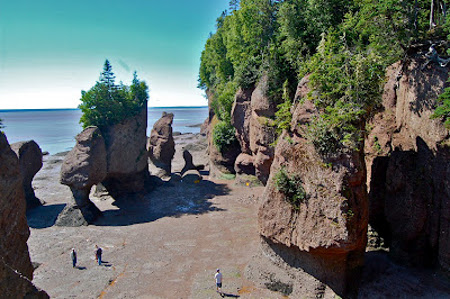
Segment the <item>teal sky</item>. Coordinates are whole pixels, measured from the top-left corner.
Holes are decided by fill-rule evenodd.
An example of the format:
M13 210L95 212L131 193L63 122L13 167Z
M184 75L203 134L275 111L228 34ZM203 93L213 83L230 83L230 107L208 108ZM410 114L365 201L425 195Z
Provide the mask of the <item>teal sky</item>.
M69 108L74 108L78 106L82 90L87 90L94 85L98 78L106 58L110 60L117 80L129 84L134 70L138 72L139 78L145 80L150 87L150 97L149 106L191 106L208 105L202 91L196 88L201 53L209 33L215 31L215 21L222 11L227 9L229 0L167 0L163 1L149 0L75 0L0 0L0 109Z

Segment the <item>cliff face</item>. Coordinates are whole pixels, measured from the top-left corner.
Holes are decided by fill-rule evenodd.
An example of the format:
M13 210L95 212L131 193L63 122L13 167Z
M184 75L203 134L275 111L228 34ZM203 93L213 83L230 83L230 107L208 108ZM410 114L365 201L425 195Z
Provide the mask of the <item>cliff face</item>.
M450 155L449 131L445 129L441 121L430 119L436 104L436 99L442 91L448 78L448 68L443 68L433 63L424 68L424 60L414 57L403 63L397 63L388 68L387 73L388 80L384 90L382 108L369 123L371 131L366 140L365 150L368 173L367 183L370 189L370 223L386 240L390 248L390 253L393 258L405 264L419 266L430 266L438 264L446 271L450 271Z
M293 268L301 269L328 285L338 294L350 297L356 292L359 274L363 264L363 254L365 249L368 217L368 204L365 182L366 174L364 160L362 151L350 150L345 154L341 154L325 159L318 154L312 143L304 133L306 124L320 113L311 102L306 101L295 108L290 134L284 133L278 140L268 182L262 200L262 204L259 211L259 221L260 233L268 246L263 246L263 250L270 250L281 256ZM306 195L296 208L289 202L290 198L280 187L277 182L280 171L285 171L291 180L301 181ZM306 87L307 77L299 84L299 92Z
M45 298L46 294L42 292L38 295L39 291L35 288L30 281L32 279L33 269L30 259L27 244L29 233L26 217L26 205L19 163L17 156L11 149L5 135L0 132L0 239L0 293L3 297L10 298L22 298L28 295L32 296L36 295L39 298Z

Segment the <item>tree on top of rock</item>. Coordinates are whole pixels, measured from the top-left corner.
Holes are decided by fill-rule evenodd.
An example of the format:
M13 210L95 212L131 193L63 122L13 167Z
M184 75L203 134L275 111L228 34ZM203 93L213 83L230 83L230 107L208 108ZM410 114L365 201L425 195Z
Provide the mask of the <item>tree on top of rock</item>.
M115 76L112 70L112 66L107 59L104 64L103 72L100 75L99 81L88 91L82 91L81 103L78 108L83 112L80 122L84 128L91 126L98 126L102 132L107 127L121 122L125 119L136 115L145 105L148 98L148 87L146 83L138 79L135 71L132 83L129 87L120 82L119 86L115 84Z
M113 72L112 71L112 67L108 59L107 58L104 64L103 71L100 76L100 82L107 85L107 86L112 87L115 85L115 76Z

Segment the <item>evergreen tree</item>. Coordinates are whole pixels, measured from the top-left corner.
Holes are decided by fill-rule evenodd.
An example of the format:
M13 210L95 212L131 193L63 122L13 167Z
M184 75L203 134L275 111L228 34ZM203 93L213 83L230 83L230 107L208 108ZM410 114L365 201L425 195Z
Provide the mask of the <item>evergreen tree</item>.
M80 121L84 128L88 126L97 126L102 130L108 126L119 123L129 117L136 115L142 108L145 104L148 98L148 87L145 82L139 80L135 71L131 86L127 86L121 83L118 85L114 84L115 78L111 64L106 59L99 81L88 91L82 91L81 103L78 108L83 112Z
M106 85L110 88L113 88L115 85L115 76L113 72L112 71L112 67L108 59L106 59L104 64L103 71L100 76L100 82Z

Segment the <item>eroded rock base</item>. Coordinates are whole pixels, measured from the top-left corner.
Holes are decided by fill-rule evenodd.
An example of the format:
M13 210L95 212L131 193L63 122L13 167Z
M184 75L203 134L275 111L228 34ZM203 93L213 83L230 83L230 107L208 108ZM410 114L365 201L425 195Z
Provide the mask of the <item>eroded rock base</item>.
M54 225L61 226L74 227L85 226L91 224L101 215L101 211L91 202L82 207L75 205L67 205L59 215Z
M362 270L362 266L363 253L335 254L330 254L326 255L318 253L304 252L295 247L290 247L280 244L276 244L265 238L261 238L260 247L260 252L255 255L247 267L245 273L247 278L273 291L277 291L292 298L334 298L338 295L344 298L357 298L358 283ZM346 285L344 281L348 281L351 283Z

